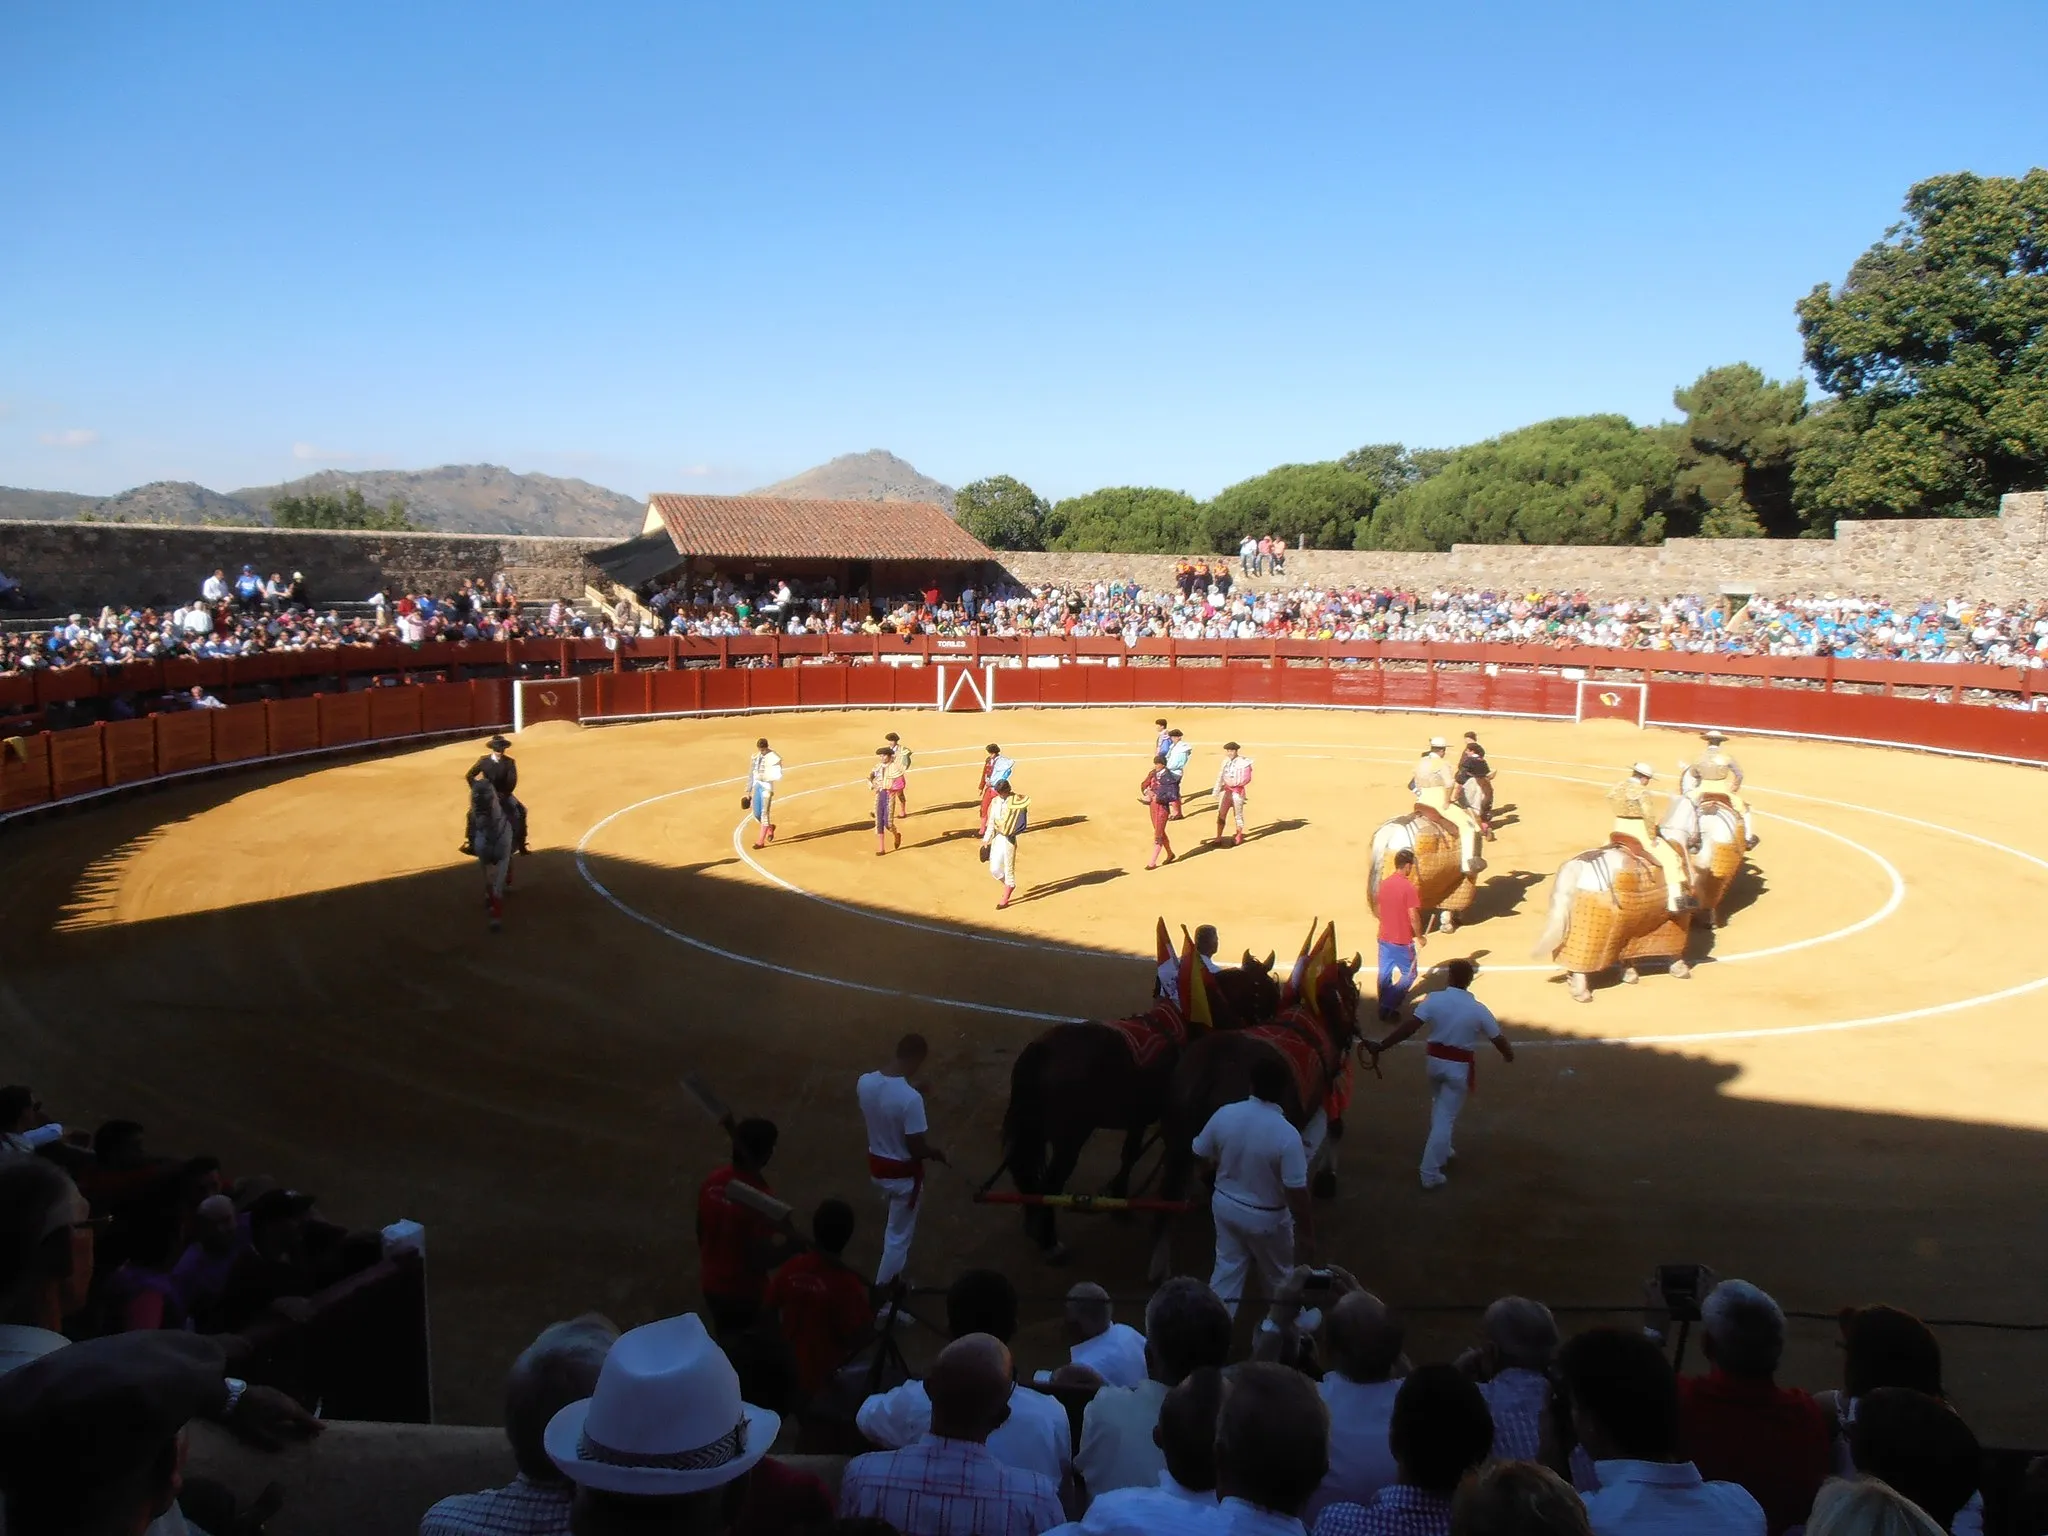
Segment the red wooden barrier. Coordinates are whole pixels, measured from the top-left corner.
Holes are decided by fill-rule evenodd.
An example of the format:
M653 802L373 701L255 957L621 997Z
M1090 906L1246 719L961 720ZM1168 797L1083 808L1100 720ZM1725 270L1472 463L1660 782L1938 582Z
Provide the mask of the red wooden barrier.
M36 701L36 679L34 673L14 672L0 675L0 708L25 709L33 706Z
M157 775L155 726L151 720L143 718L108 722L103 727L102 741L105 783L109 786L149 779Z
M853 669L845 666L812 666L798 669L795 674L798 703L808 707L844 707L848 701L849 675Z
M308 698L266 701L264 706L267 712L267 753L274 756L317 749L322 743L319 696Z
M365 691L346 694L317 694L319 746L326 747L353 744L370 738L370 723L368 695Z
M841 668L845 681L845 702L851 705L886 706L896 702L894 673L899 669L874 665L864 665Z
M46 802L52 795L48 733L38 733L31 736L13 738L0 747L0 810L13 810Z
M734 669L702 670L694 675L699 679L701 690L701 701L698 707L704 710L738 710L748 707L747 679L752 675L751 671Z
M747 684L747 707L758 709L788 708L798 704L797 673L791 669L748 669L741 673Z
M206 712L212 726L212 756L216 763L243 761L263 756L271 751L270 704L250 703ZM311 701L291 701L308 705Z
M473 686L473 724L478 727L510 725L512 718L512 692L510 679L474 679Z
M104 787L105 777L101 727L96 725L48 733L51 791L54 798L62 799Z
M420 729L426 733L467 729L474 724L474 684L458 682L422 684L417 690L420 698Z
M213 727L209 716L217 711L188 710L159 714L153 718L157 771L162 775L209 766L213 761Z
M651 673L650 713L691 713L704 709L702 680L711 674L703 669L676 670Z
M368 689L369 733L373 739L387 739L418 734L423 730L421 706L421 690L417 685Z

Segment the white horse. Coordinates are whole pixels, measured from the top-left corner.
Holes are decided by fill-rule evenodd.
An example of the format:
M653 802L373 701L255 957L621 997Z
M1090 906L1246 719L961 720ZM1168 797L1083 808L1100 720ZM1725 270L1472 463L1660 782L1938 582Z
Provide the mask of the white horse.
M1476 888L1474 880L1460 871L1461 844L1456 832L1416 811L1386 821L1374 829L1368 871L1368 903L1376 914L1379 884L1395 853L1405 849L1417 854L1414 876L1423 903L1423 932L1450 932L1456 927L1457 916L1472 905Z
M1661 836L1692 853L1690 891L1698 903L1698 913L1717 929L1721 924L1720 907L1730 883L1742 864L1743 836L1739 817L1725 804L1711 803L1703 807L1682 795L1674 797L1658 830ZM1575 901L1583 894L1616 905L1616 881L1632 861L1629 852L1610 843L1570 858L1560 869L1553 884L1545 929L1532 950L1534 959L1555 959L1568 938ZM1616 949L1671 922L1660 902L1636 919L1634 930L1620 934ZM1608 965L1590 965L1586 971L1568 971L1571 993L1578 1002L1591 1000L1590 976ZM1692 970L1681 949L1685 920L1670 958L1669 974L1682 980ZM1623 968L1624 982L1638 980L1634 965Z
M485 904L489 914L489 928L495 932L501 929L503 903L516 836L514 824L505 812L495 788L486 780L479 778L471 783L466 850L479 860L485 876Z

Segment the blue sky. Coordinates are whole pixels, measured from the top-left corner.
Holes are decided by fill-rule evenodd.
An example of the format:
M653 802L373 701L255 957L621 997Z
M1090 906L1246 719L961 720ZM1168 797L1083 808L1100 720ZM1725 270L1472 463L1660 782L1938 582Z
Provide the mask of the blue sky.
M1911 181L1955 168L2014 175L2047 156L2048 5L2018 4L1289 6L1115 5L95 5L86 0L3 0L0 19L0 484L106 493L150 479L194 479L224 490L316 470L485 460L645 491L745 489L846 451L886 446L950 483L1013 472L1055 498L1112 483L1161 483L1202 495L1280 462L1333 457L1366 440L1450 445L1568 412L1668 417L1673 386L1739 358L1783 376L1799 366L1792 303L1882 235Z

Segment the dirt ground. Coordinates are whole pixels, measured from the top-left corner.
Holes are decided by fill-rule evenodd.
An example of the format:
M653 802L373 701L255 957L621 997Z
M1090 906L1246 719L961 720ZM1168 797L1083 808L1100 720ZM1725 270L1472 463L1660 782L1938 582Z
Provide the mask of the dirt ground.
M1199 845L1215 823L1205 794L1173 830L1183 861L1148 873L1149 827L1136 795L1157 711L837 713L529 731L515 748L534 831L502 935L486 932L475 866L456 855L469 744L179 788L20 829L0 840L0 1080L27 1081L75 1123L132 1115L163 1150L204 1151L317 1191L330 1215L372 1225L406 1214L428 1226L440 1416L490 1421L505 1364L542 1324L595 1306L628 1325L696 1303L692 1192L722 1148L675 1084L695 1066L739 1107L782 1124L773 1182L801 1208L836 1192L863 1213L854 1259L879 1250L851 1082L909 1028L930 1036L933 1137L978 1177L992 1168L1010 1061L1045 1018L1136 1012L1148 996L1153 924L1219 923L1227 951L1295 953L1313 917L1335 919L1343 950L1373 951L1362 875L1372 827L1406 808L1406 770L1428 735L1479 727L1497 771L1503 824L1472 924L1425 955L1480 954L1480 992L1527 1050L1483 1067L1449 1188L1425 1195L1415 1177L1427 1116L1420 1049L1406 1046L1360 1086L1338 1196L1318 1217L1325 1252L1410 1311L1418 1358L1456 1348L1485 1300L1511 1290L1586 1308L1631 1302L1654 1263L1695 1259L1766 1285L1792 1310L1884 1299L1941 1319L2047 1320L2048 1065L2037 1039L2047 987L2048 809L2038 772L1963 760L1780 740L1738 742L1764 835L1707 958L1688 981L1652 974L1579 1005L1529 953L1557 864L1605 837L1604 789L1643 756L1673 780L1690 738L1626 727L1239 709L1176 716L1198 748L1187 784L1206 790L1226 736L1255 756L1254 835L1241 849ZM912 1258L913 1277L937 1285L971 1263L1006 1268L1029 1296L1024 1365L1057 1359L1054 1297L1082 1276L1142 1294L1147 1234L1108 1217L1067 1222L1073 1268L1043 1268L1012 1211L970 1204L964 1182L936 1177ZM2048 1337L1946 1327L1951 1390L1988 1442L2048 1444ZM976 770L993 732L1033 802L1017 905L1002 915L971 838ZM895 729L917 753L903 851L876 858L863 779L883 732ZM755 854L738 803L753 738L767 733L788 762L776 846ZM1796 1324L1787 1377L1818 1388L1838 1371L1827 1324ZM1178 1267L1207 1274L1208 1227L1195 1216L1178 1233ZM1100 1183L1114 1147L1101 1136L1078 1182Z

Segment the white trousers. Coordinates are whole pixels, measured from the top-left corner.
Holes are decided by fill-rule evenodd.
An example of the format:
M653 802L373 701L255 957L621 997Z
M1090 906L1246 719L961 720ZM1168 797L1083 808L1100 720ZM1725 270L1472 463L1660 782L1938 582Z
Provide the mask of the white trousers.
M878 1267L875 1284L882 1285L898 1277L905 1269L919 1210L910 1203L916 1185L912 1179L901 1178L871 1181L888 1203L882 1256Z
M1216 1254L1211 1286L1234 1318L1241 1298L1245 1297L1252 1269L1256 1266L1265 1297L1270 1301L1294 1263L1294 1223L1290 1210L1261 1211L1220 1193L1211 1200L1216 1237Z
M1430 1058L1427 1062L1427 1078L1431 1095L1431 1123L1419 1173L1425 1186L1443 1182L1445 1167L1454 1152L1453 1135L1455 1124L1468 1096L1468 1064Z
M989 870L992 877L1005 886L1015 885L1016 845L1013 839L997 834L988 841L990 849Z

